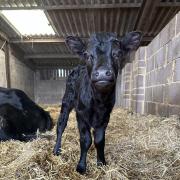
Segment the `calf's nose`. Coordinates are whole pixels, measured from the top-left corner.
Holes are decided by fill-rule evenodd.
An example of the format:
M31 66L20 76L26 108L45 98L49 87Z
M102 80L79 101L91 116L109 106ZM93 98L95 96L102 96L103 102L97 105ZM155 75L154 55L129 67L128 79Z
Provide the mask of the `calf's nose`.
M100 69L96 71L95 74L96 78L99 79L108 79L106 80L110 79L109 80L113 79L114 75L112 70L104 69Z

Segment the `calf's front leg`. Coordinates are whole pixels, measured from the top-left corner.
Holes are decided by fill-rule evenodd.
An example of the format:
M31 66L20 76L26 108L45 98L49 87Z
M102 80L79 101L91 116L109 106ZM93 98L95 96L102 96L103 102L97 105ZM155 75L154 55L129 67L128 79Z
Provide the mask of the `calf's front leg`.
M87 153L92 143L92 140L90 131L90 127L87 126L89 125L86 125L83 121L79 121L78 124L79 131L80 135L80 150L81 150L79 163L78 164L76 170L78 172L81 174L85 173L86 171L86 161Z
M99 128L96 128L94 131L94 143L96 148L97 154L97 164L98 166L105 165L106 165L105 157L104 155L105 139L105 128L103 127Z

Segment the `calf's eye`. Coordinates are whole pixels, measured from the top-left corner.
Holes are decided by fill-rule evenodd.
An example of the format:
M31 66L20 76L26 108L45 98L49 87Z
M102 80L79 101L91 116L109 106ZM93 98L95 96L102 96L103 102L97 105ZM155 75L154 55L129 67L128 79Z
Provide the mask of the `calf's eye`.
M93 57L92 55L89 55L88 60L87 58L88 62L92 63Z
M112 53L112 55L114 59L118 59L122 56L122 52L120 51L116 51Z
M87 52L85 52L84 55L85 58L87 63L90 64L92 64L93 60L93 56L91 55Z

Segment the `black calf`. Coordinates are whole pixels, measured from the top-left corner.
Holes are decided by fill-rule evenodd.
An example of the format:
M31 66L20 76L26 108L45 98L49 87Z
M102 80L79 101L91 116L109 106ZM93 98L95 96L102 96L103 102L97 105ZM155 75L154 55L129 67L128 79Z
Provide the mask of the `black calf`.
M26 141L31 140L31 139L36 137L35 134L38 128L40 132L42 132L52 129L52 120L48 112L45 111L40 107L33 102L23 91L15 89L0 88L0 141L3 141L11 139Z
M80 38L71 36L66 39L67 44L72 51L78 54L81 58L85 60L86 65L76 67L69 76L67 81L65 94L63 98L61 111L57 126L57 137L56 144L54 148L54 154L59 155L61 148L61 141L62 135L66 126L70 111L75 108L78 125L80 136L80 146L81 150L80 159L77 168L77 172L84 173L86 170L86 159L88 150L92 142L90 130L92 127L94 130L94 141L97 152L97 165L105 165L106 163L104 155L105 137L105 131L108 124L111 112L115 102L115 88L118 71L124 64L124 56L132 50L137 49L140 43L141 36L141 32L132 32L120 39L119 39L115 33L97 33L92 35L87 45L84 44Z

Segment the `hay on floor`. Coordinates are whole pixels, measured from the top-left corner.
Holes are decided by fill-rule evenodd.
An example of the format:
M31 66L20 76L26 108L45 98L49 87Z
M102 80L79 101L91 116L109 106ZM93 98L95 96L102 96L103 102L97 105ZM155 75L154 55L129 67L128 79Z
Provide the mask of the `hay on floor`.
M96 154L94 145L92 145L89 151L87 163L88 163L86 176L82 176L75 171L79 156L79 139L74 112L71 113L68 125L63 136L62 149L63 147L62 155L57 157L52 154L52 150L55 143L55 126L52 132L48 132L39 136L39 138L30 142L25 143L17 141L1 142L0 145L0 179L16 179L20 180L29 179L73 179L77 180L84 179L97 179L110 180L121 179L125 180L132 179L159 179L176 180L180 179L180 121L178 117L174 116L168 118L164 118L150 115L146 116L142 116L137 114L133 114L125 110L117 108L112 111L110 122L106 132L106 143L105 152L108 165L101 168L97 168L96 163ZM50 112L55 121L56 121L59 114L59 107L54 106L44 108Z

